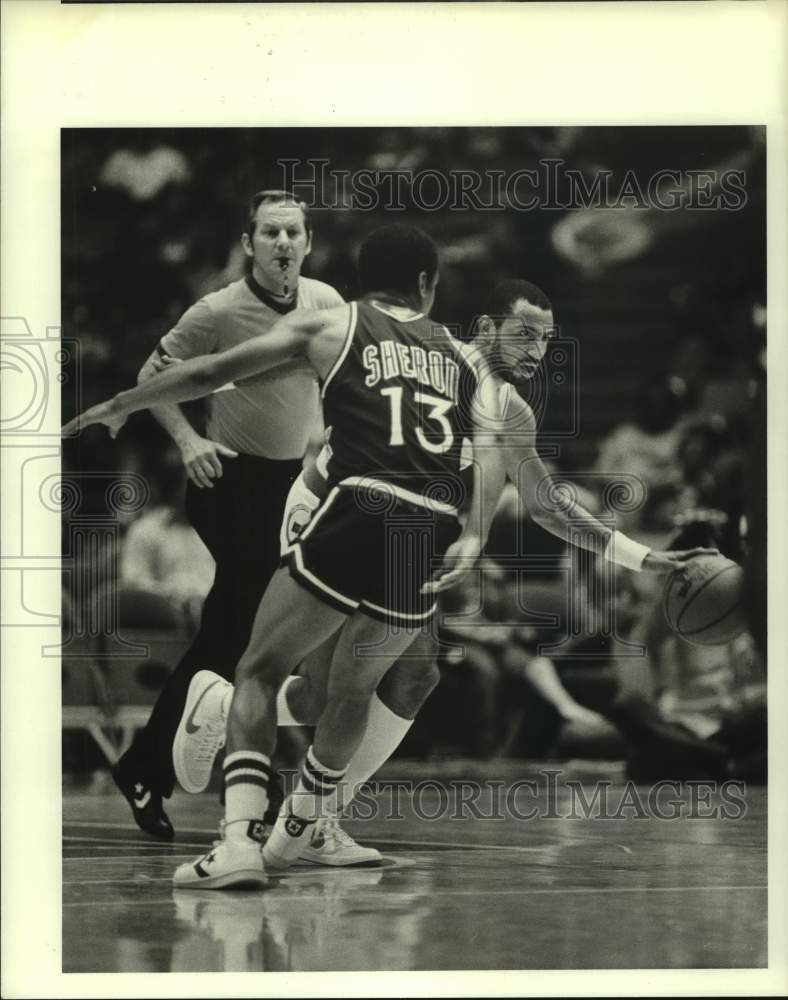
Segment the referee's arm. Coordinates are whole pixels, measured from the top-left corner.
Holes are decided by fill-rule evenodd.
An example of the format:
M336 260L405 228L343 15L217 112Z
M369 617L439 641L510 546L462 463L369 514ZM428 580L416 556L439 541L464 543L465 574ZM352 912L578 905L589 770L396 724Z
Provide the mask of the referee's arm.
M169 403L151 407L150 413L169 435L178 448L189 480L198 488L211 488L215 480L223 475L222 459L237 457L235 452L199 433L179 406ZM138 373L137 384L144 382L156 374L160 367L156 361L168 355L176 356L179 360L213 353L217 345L217 335L213 312L205 299L200 299L184 313L173 328L159 342Z
M212 480L222 476L221 456L234 457L236 453L200 435L178 405L169 403L150 407L150 413L172 439L179 450L188 478L200 488L211 488L213 484ZM140 384L155 376L157 372L154 362L160 355L158 347L146 361L137 376L137 383Z

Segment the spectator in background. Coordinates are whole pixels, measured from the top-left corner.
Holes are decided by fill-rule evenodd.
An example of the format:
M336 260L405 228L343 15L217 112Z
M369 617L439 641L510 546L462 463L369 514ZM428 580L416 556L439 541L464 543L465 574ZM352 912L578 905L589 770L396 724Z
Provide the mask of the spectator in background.
M563 729L572 729L575 739L621 744L613 728L598 712L577 700L561 679L562 665L539 653L539 646L558 642L566 633L571 602L585 601L586 577L575 571L569 573L570 551L593 560L592 554L579 552L529 518L515 486L509 483L503 492L490 532L486 562L481 576L474 575L446 596L441 610L458 615L445 621L440 638L449 644L439 659L442 676L441 700L449 699L453 707L449 717L460 720L455 736L461 743L463 753L487 756L494 752L539 757L554 751ZM585 508L598 511L598 501L586 488L572 487ZM571 665L576 667L584 645L574 640L559 651L564 658L572 653ZM570 593L570 583L584 593Z
M677 478L676 452L681 433L680 419L684 411L683 398L669 381L649 379L638 387L634 397L634 420L618 427L601 442L596 467L601 474L614 476L618 472L634 472L641 475L645 483L664 482L666 478Z
M681 439L685 409L685 396L677 382L665 379L647 381L639 387L635 397L634 420L615 428L600 444L595 470L599 475L614 480L617 474L637 477L642 483L647 495L653 486L671 484L680 485L681 473L677 457L678 446ZM634 510L616 516L622 528L636 529L640 523L643 512Z
M516 580L489 560L482 569L442 596L441 604L442 618L438 664L441 674L440 697L427 706L426 716L439 748L449 743L464 756L483 757L511 754L542 757L556 746L562 727L572 725L576 736L594 738L612 729L598 713L581 705L564 686L553 662L535 653L537 629L517 622L528 617L515 598Z
M679 444L678 453L684 486L683 503L673 523L681 529L680 541L701 537L709 539L705 544L717 545L724 554L735 560L741 559L740 521L744 510L744 450L738 440L737 423L718 414L697 417L687 424Z
M187 518L184 505L185 477L180 460L173 457L173 461L165 465L158 478L160 496L128 528L121 548L120 565L120 579L123 586L161 595L167 598L178 615L192 633L198 624L203 602L212 585L215 565L212 556Z
M535 758L573 756L627 759L630 774L638 778L724 777L730 768L743 767L754 777L762 767L763 745L757 681L749 670L746 638L735 648L697 649L667 633L657 590L637 592L631 574L615 574L616 595L601 585L598 560L569 569L561 550L542 551L532 523L514 497L502 501L490 534L502 565L508 560L498 554L508 546L510 573L492 563L484 574L484 608L468 622L466 648L483 645L498 674L476 670L475 691L486 677L487 699L498 699L498 753ZM638 642L648 619L659 623L659 657L652 660L656 696L628 685L616 667L617 638ZM681 482L653 485L643 512L643 526L654 539L674 536ZM603 626L613 601L616 606L614 637ZM599 510L594 498L582 489L584 506ZM680 544L712 544L708 541L685 539ZM625 674L634 665L624 659L621 669ZM463 664L466 670L476 655L470 653ZM546 621L543 616L558 615L558 620Z

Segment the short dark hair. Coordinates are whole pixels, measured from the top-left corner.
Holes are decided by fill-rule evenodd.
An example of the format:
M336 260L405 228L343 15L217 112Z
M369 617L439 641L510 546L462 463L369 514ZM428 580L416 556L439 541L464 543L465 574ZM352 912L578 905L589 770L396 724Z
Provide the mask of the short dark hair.
M280 204L284 202L292 203L296 207L300 208L303 215L304 226L308 237L312 236L312 224L309 207L292 192L278 189L265 189L258 192L252 196L249 206L246 231L251 238L254 234L257 221L257 212L261 204Z
M494 319L502 318L511 314L512 307L517 300L523 299L540 309L552 311L551 302L542 290L532 283L524 279L508 279L497 284L489 296L487 314Z
M361 290L363 294L375 291L393 291L411 295L418 290L419 274L425 271L431 283L438 269L438 252L436 244L425 232L414 226L398 223L380 227L367 236L360 248L358 260L358 269Z

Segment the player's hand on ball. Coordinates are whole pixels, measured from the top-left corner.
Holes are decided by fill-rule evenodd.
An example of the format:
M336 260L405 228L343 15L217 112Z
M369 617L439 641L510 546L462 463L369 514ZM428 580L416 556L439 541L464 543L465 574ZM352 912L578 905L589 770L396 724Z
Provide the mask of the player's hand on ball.
M126 414L118 414L116 408L114 400L110 400L95 405L74 418L62 427L61 436L74 436L87 427L94 424L104 424L109 429L110 437L114 439L127 420Z
M221 458L236 458L238 453L217 442L196 435L180 445L182 458L189 478L194 484L201 488L213 488L213 479L222 477L223 472Z
M480 536L470 533L464 533L446 550L441 568L432 579L424 584L421 589L422 594L434 594L452 588L471 569L479 557L482 547Z
M691 560L700 556L719 555L719 550L712 548L697 547L689 550L682 550L650 551L643 562L643 570L658 573L669 573L680 568Z

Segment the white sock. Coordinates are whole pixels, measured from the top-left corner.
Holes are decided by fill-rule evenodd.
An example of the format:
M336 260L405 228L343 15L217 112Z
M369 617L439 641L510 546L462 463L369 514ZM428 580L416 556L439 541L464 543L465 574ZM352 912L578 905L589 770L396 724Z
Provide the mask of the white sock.
M225 797L225 836L229 840L242 842L253 836L256 840L262 828L262 819L268 804L268 782L271 770L269 757L259 752L240 750L226 756L223 766Z
M302 726L304 724L295 718L289 708L287 697L287 690L293 682L299 682L303 683L303 678L294 675L286 678L279 690L276 701L277 722L277 726Z
M402 741L414 720L402 718L393 712L374 694L371 701L366 729L360 745L349 764L343 780L338 784L336 803L338 813L348 807L357 793L360 786L372 776L392 754Z

